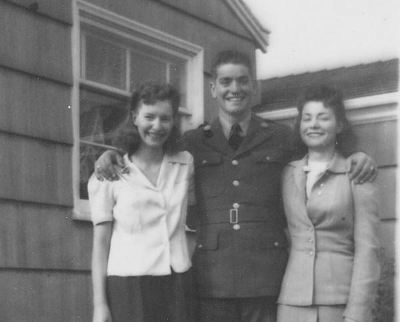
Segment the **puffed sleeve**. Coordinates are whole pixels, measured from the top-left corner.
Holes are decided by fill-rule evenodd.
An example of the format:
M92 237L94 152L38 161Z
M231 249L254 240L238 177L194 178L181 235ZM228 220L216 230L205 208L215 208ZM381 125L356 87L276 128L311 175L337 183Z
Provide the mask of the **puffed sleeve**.
M193 156L188 152L187 151L189 162L189 178L188 197L188 206L192 206L196 204L195 188L194 179L194 165Z
M379 215L379 206L377 190L373 183L367 183L356 185L352 182L352 187L355 217L354 218L354 232L355 252L352 278L349 297L344 316L356 321L370 321L371 308L375 298L380 275L380 269L378 255L380 245L378 232L380 220Z
M100 223L109 221L113 221L113 209L115 201L113 195L112 189L113 183L106 180L100 182L93 174L88 183L89 205L90 203L91 214L93 225L96 225Z

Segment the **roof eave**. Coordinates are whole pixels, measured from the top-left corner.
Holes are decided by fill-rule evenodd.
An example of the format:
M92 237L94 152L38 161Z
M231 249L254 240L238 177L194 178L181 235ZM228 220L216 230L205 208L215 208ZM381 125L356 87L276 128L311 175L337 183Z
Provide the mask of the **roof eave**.
M244 4L242 0L224 0L226 4L230 7L239 18L242 22L246 28L253 37L256 43L258 49L260 49L263 53L267 53L268 41L268 36L270 32L262 26L255 16L251 13L250 9Z

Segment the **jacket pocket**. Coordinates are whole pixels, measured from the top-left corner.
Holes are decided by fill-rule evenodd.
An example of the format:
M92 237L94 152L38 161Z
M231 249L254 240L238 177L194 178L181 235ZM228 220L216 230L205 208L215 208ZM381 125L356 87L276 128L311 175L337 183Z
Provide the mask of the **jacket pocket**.
M197 193L204 195L204 197L212 197L217 196L223 193L224 189L225 176L223 169L223 159L221 155L217 153L202 153L198 159L195 164L195 168L196 184Z
M263 234L265 235L261 236L259 245L261 249L281 248L287 248L288 244L288 243L284 234L275 234L269 235Z
M218 239L219 234L218 231L214 230L209 230L211 231L205 231L201 232L199 236L198 241L196 248L200 251L205 250L203 251L210 250L217 250L218 248Z

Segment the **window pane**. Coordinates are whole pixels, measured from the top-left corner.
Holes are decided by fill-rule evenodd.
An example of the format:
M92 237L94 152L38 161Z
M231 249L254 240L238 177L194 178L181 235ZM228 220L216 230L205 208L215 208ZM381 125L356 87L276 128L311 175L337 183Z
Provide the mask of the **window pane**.
M146 80L154 80L162 82L167 82L167 67L166 62L158 60L154 58L146 56L136 52L131 52L131 69L130 73L131 77L131 87L132 89L138 84Z
M183 62L179 64L177 63L171 63L170 66L170 80L169 82L177 88L179 89L181 96L181 106L185 107L189 107L187 105L187 99L186 78L186 63Z
M126 50L104 41L97 38L86 36L86 55L85 59L86 63L86 79L114 87L120 89L126 90Z
M128 109L128 105L127 101L92 92L85 90L81 90L80 95L80 184L80 199L87 199L87 182L94 169L94 163L101 154L106 149L100 145L112 145L112 140L119 125L125 120Z

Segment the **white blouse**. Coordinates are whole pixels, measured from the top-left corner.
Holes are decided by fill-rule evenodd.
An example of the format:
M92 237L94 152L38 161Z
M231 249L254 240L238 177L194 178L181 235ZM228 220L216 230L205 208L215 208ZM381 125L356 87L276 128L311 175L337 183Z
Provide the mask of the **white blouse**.
M194 175L193 156L187 152L181 152L174 155L165 155L161 165L157 186L153 185L135 164L130 161L126 154L123 159L129 170L129 174L120 174L119 181L99 181L93 174L88 184L89 199L93 224L96 225L103 222L113 222L113 227L108 264L107 275L128 276L159 275L171 275L171 268L178 273L187 271L191 265L185 231L187 204L194 204Z

